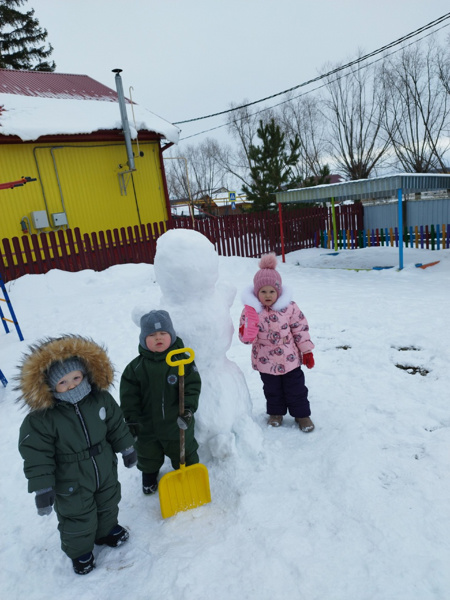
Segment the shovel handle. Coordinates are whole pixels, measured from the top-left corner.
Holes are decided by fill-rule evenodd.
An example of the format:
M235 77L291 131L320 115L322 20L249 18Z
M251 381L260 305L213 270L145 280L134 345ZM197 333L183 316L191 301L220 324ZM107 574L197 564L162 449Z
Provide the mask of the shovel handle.
M185 371L184 366L194 361L195 355L194 350L190 348L181 348L169 352L166 357L166 363L170 366L178 366L179 384L179 415L183 417L184 411L184 377ZM185 431L180 428L180 467L184 467L185 463ZM188 358L183 358L176 360L172 360L173 355L182 354L189 354Z
M178 366L178 376L184 376L185 372L184 366L194 361L195 355L194 350L186 347L186 348L177 349L172 351L167 354L166 359L167 364L171 366ZM189 354L188 358L183 358L176 360L172 360L172 356L184 353Z

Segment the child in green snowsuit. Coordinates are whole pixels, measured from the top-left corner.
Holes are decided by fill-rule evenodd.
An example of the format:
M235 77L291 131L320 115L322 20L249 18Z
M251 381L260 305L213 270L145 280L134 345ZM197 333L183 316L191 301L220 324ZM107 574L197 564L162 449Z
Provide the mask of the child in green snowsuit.
M95 566L93 551L94 544L115 547L128 540L128 531L118 523L118 506L121 496L121 489L117 474L117 453L121 451L126 468L136 466L137 458L133 445L134 441L125 422L122 411L108 390L114 379L114 369L104 349L89 339L74 335L57 338L50 338L34 345L21 364L18 389L30 412L25 418L20 429L19 450L24 461L24 470L28 483L28 491L36 493L35 502L39 516L51 514L53 504L57 515L62 549L72 560L74 571L78 574L88 574Z
M183 341L176 336L169 313L163 310L154 310L143 316L140 321L139 354L124 370L120 385L120 404L126 420L136 440L135 446L138 454L138 469L142 471L142 485L144 494L152 494L157 492L159 471L164 462L166 455L170 458L173 468L178 470L180 463L180 428L185 430L186 466L198 463L199 459L197 452L198 444L194 436L195 419L194 414L198 407L201 384L200 376L194 362L185 366L184 386L185 410L183 415L179 416L178 368L169 366L166 362L166 356L172 350L185 347Z

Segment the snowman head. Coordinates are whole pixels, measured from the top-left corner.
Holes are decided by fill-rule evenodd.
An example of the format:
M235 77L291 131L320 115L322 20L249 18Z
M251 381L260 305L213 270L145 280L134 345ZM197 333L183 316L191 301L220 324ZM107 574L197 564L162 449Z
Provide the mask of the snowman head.
M157 281L165 298L174 302L186 303L186 301L207 299L214 291L218 276L218 256L212 243L203 235L196 231L183 229L176 229L168 231L157 240L157 249L154 262L155 273Z

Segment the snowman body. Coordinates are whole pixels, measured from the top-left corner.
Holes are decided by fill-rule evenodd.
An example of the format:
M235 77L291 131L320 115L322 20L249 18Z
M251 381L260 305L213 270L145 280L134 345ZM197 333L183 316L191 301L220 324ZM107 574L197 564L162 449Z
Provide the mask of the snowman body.
M177 335L195 352L195 359L202 381L202 387L199 406L196 416L196 437L204 457L222 458L235 453L239 438L255 436L251 431L256 426L251 418L251 400L243 373L235 363L227 358L226 353L230 347L234 330L230 312L236 293L236 288L230 284L218 283L219 271L219 258L211 242L204 235L191 230L177 229L166 232L158 240L154 264L156 279L162 293L160 308L169 311ZM249 440L240 439L248 445Z

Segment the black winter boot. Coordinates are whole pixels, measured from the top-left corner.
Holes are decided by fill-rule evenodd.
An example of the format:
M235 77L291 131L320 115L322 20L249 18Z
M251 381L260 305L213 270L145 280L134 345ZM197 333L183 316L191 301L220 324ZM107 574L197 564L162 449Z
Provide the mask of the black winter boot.
M144 494L149 495L156 493L158 488L157 477L160 471L153 473L142 473L142 485Z
M96 545L106 545L112 547L116 547L127 541L129 537L128 531L123 527L118 524L111 530L107 536L100 538L96 539L95 542Z
M90 573L94 569L96 565L95 566L94 556L92 552L90 552L72 560L74 570L76 574L84 575Z

